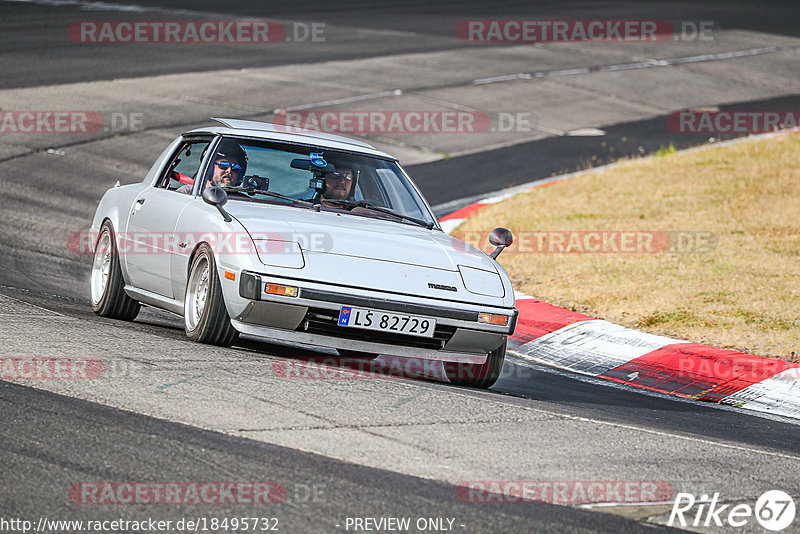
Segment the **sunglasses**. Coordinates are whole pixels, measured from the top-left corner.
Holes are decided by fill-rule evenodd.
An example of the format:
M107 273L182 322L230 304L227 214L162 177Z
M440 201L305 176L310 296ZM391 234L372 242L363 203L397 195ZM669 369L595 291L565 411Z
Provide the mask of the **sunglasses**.
M343 181L352 181L353 177L352 176L348 174L338 173L330 173L329 177L335 180L335 179L339 179Z
M232 172L241 172L242 168L241 164L226 162L215 162L216 166L222 170L226 170L230 168Z

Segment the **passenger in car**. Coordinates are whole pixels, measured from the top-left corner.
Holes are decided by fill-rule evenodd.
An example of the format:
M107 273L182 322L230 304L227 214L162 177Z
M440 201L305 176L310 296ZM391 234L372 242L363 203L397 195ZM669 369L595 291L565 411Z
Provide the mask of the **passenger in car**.
M343 165L341 166L336 166L336 172L325 174L325 189L322 200L328 199L335 200L348 200L354 193L354 186L356 182L357 174L352 168Z

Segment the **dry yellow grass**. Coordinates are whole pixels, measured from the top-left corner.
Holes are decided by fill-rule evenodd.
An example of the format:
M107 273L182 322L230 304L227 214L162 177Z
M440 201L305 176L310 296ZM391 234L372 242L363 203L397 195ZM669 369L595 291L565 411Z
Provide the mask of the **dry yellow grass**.
M800 135L791 134L684 153L677 153L624 162L609 170L591 173L569 181L537 189L485 208L456 230L455 235L469 235L468 241L490 251L485 235L495 226L506 226L518 237L546 231L665 231L710 232L717 241L712 251L683 253L516 253L505 251L499 258L519 291L567 308L641 330L720 347L789 360L800 351L800 147Z

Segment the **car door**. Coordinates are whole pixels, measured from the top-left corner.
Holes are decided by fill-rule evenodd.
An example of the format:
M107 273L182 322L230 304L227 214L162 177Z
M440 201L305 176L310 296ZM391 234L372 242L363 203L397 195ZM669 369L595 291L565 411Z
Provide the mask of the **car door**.
M208 138L199 139L193 138L181 143L162 175L157 178L153 185L139 193L132 206L125 237L127 271L132 285L140 289L152 292L165 297L174 298L170 274L170 257L187 241L174 233L180 213L196 199L192 193L194 177L199 176L203 155L210 142Z

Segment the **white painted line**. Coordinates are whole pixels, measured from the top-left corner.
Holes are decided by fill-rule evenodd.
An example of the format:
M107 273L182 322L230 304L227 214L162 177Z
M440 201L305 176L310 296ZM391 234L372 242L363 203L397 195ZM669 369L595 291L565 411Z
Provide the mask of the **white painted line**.
M142 13L145 12L155 12L167 14L190 15L195 15L203 13L198 11L174 9L170 9L159 7L124 4L109 2L78 0L4 0L10 2L27 3L55 7L72 6L76 6L85 11L116 11Z
M580 128L573 130L568 131L564 134L567 136L579 136L583 137L594 136L606 136L606 131L596 128Z
M587 509L608 507L631 506L645 506L668 505L673 505L675 501L646 501L644 502L603 502L582 504L578 507ZM711 502L710 498L709 500L696 500L695 503Z
M567 69L548 71L537 72L533 74L536 77L543 77L558 76L571 75L582 74L591 72L591 69L588 67L582 67L580 68Z
M15 314L0 313L0 316L5 318L10 317L19 317L23 316L32 317L46 317L54 315L58 317L67 318L64 314L33 304L24 301L7 295L0 295L0 303L5 299L16 302L20 305L40 310L46 313L23 314L13 313Z
M52 316L43 314L0 314L0 321L7 323L19 321L27 321L30 319L46 319L49 321L73 321L78 319L67 317L57 313L58 312L52 312L56 316Z
M693 63L738 58L766 54L784 50L800 49L800 45L793 45L779 48L775 46L717 53L666 59L651 59L642 62L618 64L594 67L584 67L527 73L517 73L473 80L476 85L526 79L567 76L597 72L619 71L657 67L663 67Z
M532 75L525 73L519 73L513 74L485 78L477 79L473 80L472 84L479 85L499 82L506 81L524 79L530 79Z
M646 62L641 62L624 64L620 64L601 67L597 70L601 72L631 70L645 68L649 68L655 66L664 66L658 63L660 62L644 61Z
M619 423L595 418L590 418L562 413L553 410L538 408L528 405L515 405L519 408L528 411L556 417L568 420L631 430L661 437L676 439L733 450L748 452L800 462L800 455L789 454L730 443L686 435L672 433L623 423ZM450 394L470 397L469 393L455 389ZM672 400L685 401L679 397L671 397ZM613 387L615 383L603 382ZM684 400L689 404L693 401ZM637 391L646 392L641 389Z
M356 102L394 96L399 96L403 94L402 89L391 90L385 91L330 100L280 108L273 110L273 114L276 114L287 111L296 111L347 103Z
M724 59L728 59L772 53L781 50L782 48L772 46L763 48L726 52L714 54L709 54L680 58L660 60L666 64L673 65L709 61ZM795 48L796 47L786 47L782 49Z

